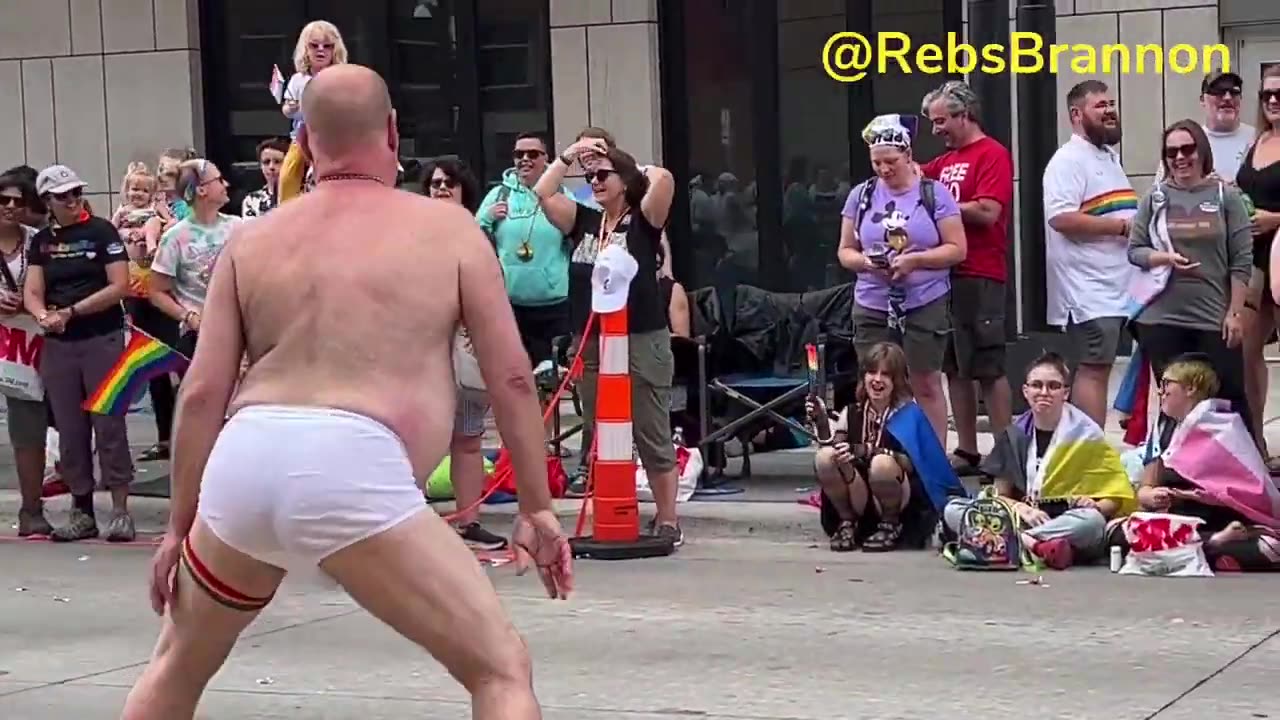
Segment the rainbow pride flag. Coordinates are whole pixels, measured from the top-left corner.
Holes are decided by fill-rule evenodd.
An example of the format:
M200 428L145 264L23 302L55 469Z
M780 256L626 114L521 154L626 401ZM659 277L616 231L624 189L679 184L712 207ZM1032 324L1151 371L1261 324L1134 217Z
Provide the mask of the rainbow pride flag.
M147 334L131 328L132 336L129 343L111 370L96 390L82 405L83 409L97 414L122 416L126 414L132 403L140 396L143 389L150 380L165 373L180 372L186 369L190 361L171 347Z

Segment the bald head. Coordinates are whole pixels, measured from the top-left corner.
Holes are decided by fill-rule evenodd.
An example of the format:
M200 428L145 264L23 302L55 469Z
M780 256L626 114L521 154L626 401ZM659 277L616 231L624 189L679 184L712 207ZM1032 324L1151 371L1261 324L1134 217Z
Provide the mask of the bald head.
M389 119L393 110L388 88L382 78L373 70L357 64L343 64L330 67L319 73L307 85L301 103L310 145L315 149L332 156L341 155L386 138Z

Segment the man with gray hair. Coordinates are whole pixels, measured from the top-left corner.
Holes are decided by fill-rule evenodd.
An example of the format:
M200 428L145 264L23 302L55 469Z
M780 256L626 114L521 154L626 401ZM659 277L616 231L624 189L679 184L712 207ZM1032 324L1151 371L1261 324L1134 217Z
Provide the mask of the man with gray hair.
M979 119L979 102L973 90L961 81L950 81L926 95L922 102L922 112L931 122L933 134L942 138L948 150L920 168L923 175L946 185L959 205L968 246L967 258L953 269L951 310L953 330L944 362L950 402L959 441L951 460L958 471L975 474L980 461L977 451L977 387L981 387L993 433L999 433L1009 424L1012 406L1011 392L1005 373L1006 256L1008 249L1007 232L1013 193L1013 165L1009 150L983 132Z

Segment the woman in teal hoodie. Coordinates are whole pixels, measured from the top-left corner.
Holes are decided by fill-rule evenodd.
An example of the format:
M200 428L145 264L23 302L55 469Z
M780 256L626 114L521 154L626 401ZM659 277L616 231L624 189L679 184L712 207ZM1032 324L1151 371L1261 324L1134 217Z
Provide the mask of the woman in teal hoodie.
M548 145L537 133L522 133L516 140L513 152L514 166L504 172L502 183L487 193L476 214L477 220L494 243L505 277L506 288L524 346L533 367L552 358L552 342L554 338L570 334L568 303L569 248L564 234L547 219L532 188L545 170L548 162Z

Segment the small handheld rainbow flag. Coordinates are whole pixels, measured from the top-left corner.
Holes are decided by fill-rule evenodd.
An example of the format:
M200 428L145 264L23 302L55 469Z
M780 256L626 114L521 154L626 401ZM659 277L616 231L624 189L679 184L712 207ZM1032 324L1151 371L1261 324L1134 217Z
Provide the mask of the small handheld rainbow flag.
M141 394L144 387L151 379L166 373L184 371L190 361L171 347L151 336L131 327L132 335L129 343L111 370L96 390L82 405L83 409L97 414L122 416L126 414L130 406Z
M819 383L818 372L818 358L816 345L807 343L806 348L807 366L809 393L814 394Z

